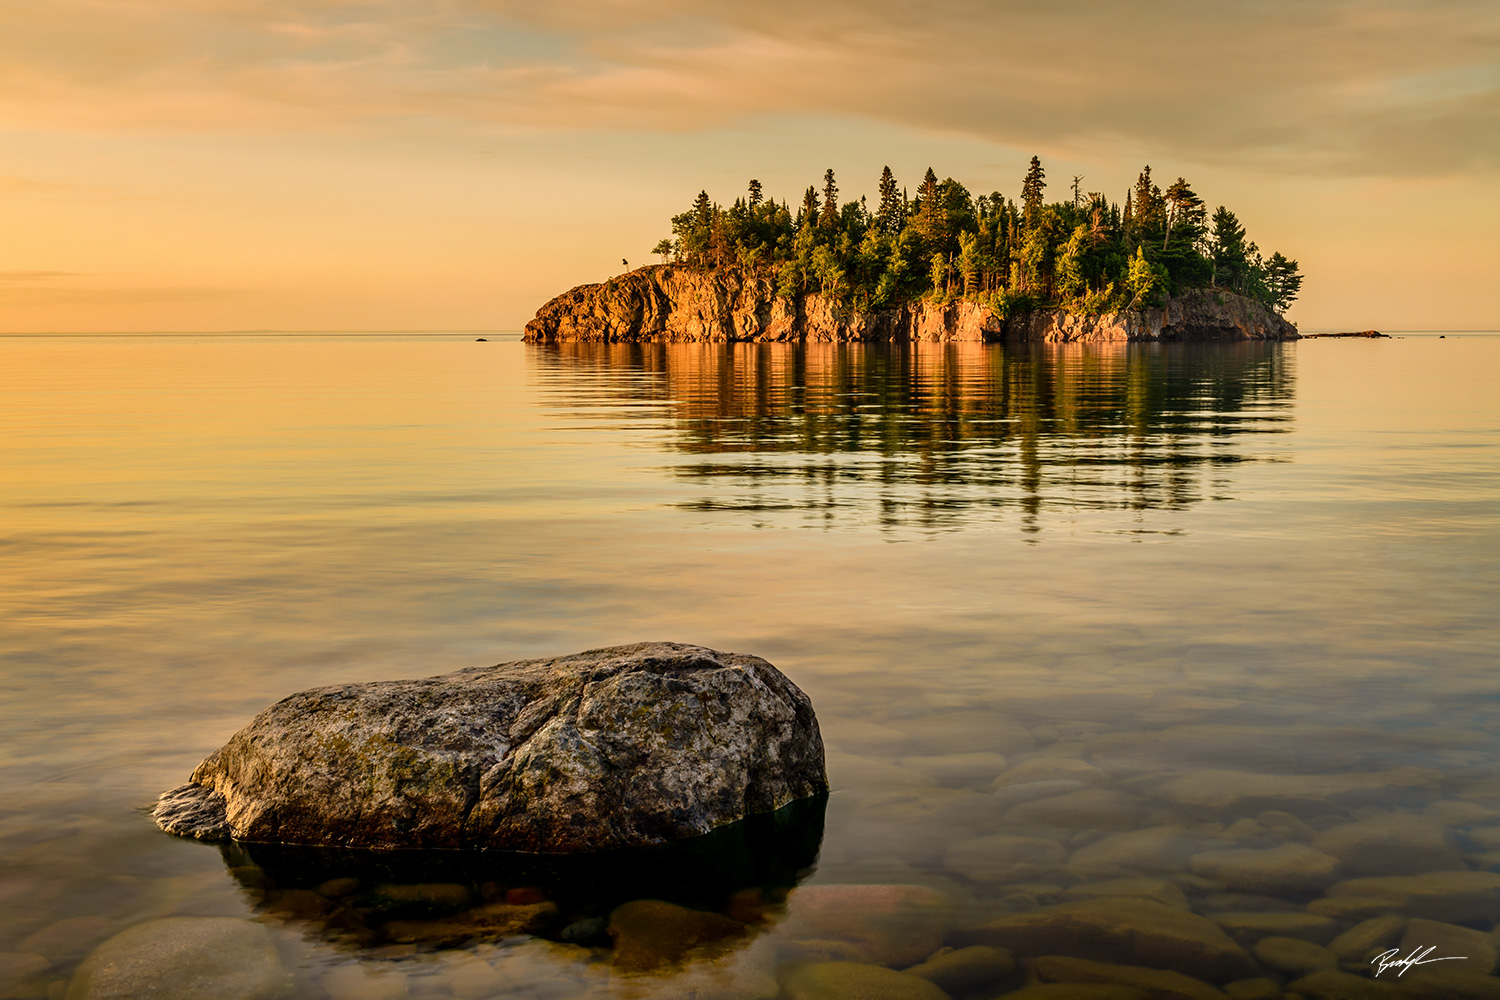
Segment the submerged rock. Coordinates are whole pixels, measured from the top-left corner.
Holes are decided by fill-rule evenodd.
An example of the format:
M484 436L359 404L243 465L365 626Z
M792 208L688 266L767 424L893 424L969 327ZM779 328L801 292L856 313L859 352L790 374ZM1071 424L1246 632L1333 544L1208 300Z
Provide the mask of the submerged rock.
M1263 965L1291 976L1299 976L1337 967L1338 960L1334 952L1311 942L1297 938L1270 936L1262 939L1255 944L1253 951L1255 956Z
M1393 913L1455 923L1494 922L1500 915L1500 873L1469 871L1441 871L1424 875L1375 877L1351 879L1333 885L1325 898L1308 905L1311 911L1346 917L1355 913L1371 917ZM1341 913L1320 904L1337 903L1341 900L1366 901L1361 909L1350 907Z
M925 979L879 966L852 962L827 962L793 967L782 980L782 996L789 1000L949 1000L949 995Z
M23 997L47 995L46 979L51 969L51 963L42 955L29 952L0 952L0 997Z
M1044 982L1061 983L1098 983L1127 986L1143 990L1154 1000L1226 1000L1225 994L1207 983L1169 970L1105 963L1081 958L1058 956L1043 956L1033 963L1038 978Z
M1063 902L1104 897L1134 897L1147 899L1184 910L1191 908L1180 886L1162 879L1139 877L1115 879L1082 883L1070 886L1060 894Z
M1219 881L1235 890L1272 896L1284 894L1317 893L1335 882L1340 872L1340 865L1337 859L1301 844L1287 843L1266 849L1240 848L1206 851L1192 857L1190 865L1195 874Z
M1464 870L1464 863L1448 839L1444 827L1424 818L1409 814L1387 814L1330 828L1317 835L1313 842L1315 848L1340 860L1345 871L1351 875L1417 875L1439 870Z
M464 670L432 678L323 687L295 694L266 709L196 769L189 783L163 795L154 817L167 832L208 839L369 848L466 848L552 853L595 851L687 838L827 791L823 744L809 698L765 659L675 643L639 643L551 659L537 659Z
M978 991L990 991L1018 976L1018 968L1014 956L1006 950L977 945L955 950L944 949L923 963L903 970L907 974L924 979L939 987L951 997L958 997Z
M1067 866L1078 876L1087 877L1116 875L1130 877L1142 872L1178 873L1185 867L1189 857L1199 852L1204 844L1212 842L1176 827L1165 826L1147 828L1112 835L1075 851Z
M1272 912L1228 912L1215 914L1210 918L1232 934L1255 939L1273 936L1301 939L1322 945L1332 940L1339 934L1340 924L1332 918L1311 913L1270 911Z
M142 997L172 997L176 1000L271 1000L289 993L291 982L266 928L250 921L224 917L171 917L136 925L106 940L85 959L71 980L66 995L67 1000L131 1000Z
M1492 934L1453 924L1415 917L1406 925L1400 946L1400 955L1408 955L1431 948L1433 955L1443 957L1443 972L1462 970L1477 975L1486 976L1493 972L1500 958L1500 945Z
M1010 950L1020 956L1057 955L1177 971L1191 977L1215 982L1253 976L1259 971L1247 953L1217 924L1190 912L1145 899L1120 897L1095 899L1040 909L1029 913L1006 916L951 936L955 943L985 944Z
M441 919L396 919L384 923L384 934L391 942L451 946L475 939L497 939L511 935L535 933L556 923L557 906L550 902L515 905L499 902L484 905Z
M608 918L608 933L614 942L614 963L623 968L640 970L651 969L682 961L690 953L742 937L749 931L746 926L719 914L690 909L662 900L636 900L616 908Z
M778 938L799 945L789 950L799 955L834 955L890 967L905 968L917 964L941 947L951 916L951 904L939 891L921 885L856 885L828 884L799 887L789 896L787 920L777 928Z
M1225 812L1241 813L1262 810L1284 810L1295 814L1316 816L1331 812L1330 803L1349 805L1390 801L1405 791L1435 784L1442 779L1441 773L1432 769L1407 766L1380 772L1349 772L1326 774L1271 774L1219 769L1202 769L1168 780L1156 789L1159 797L1205 818L1213 818Z
M1373 918L1364 921L1337 936L1328 946L1342 962L1359 969L1367 968L1373 956L1387 950L1398 942L1407 922L1406 918L1394 915Z

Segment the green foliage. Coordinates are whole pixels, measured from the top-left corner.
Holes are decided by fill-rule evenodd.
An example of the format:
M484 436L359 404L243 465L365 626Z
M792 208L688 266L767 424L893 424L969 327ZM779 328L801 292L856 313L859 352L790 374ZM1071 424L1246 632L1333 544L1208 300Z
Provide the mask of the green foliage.
M1043 194L1045 187L1045 174L1038 157L1032 156L1022 187L1023 216L1028 228L1034 226L1042 207Z
M1287 259L1279 252L1275 252L1264 266L1264 283L1274 307L1283 313L1298 296L1302 281L1297 261Z
M1162 265L1152 263L1146 259L1142 248L1138 248L1135 257L1131 260L1126 279L1127 286L1133 296L1128 304L1128 308L1145 308L1161 305L1168 278L1166 270Z
M1205 204L1183 177L1161 192L1146 166L1126 195L1123 208L1096 191L1084 194L1075 176L1068 201L1045 203L1045 172L1035 156L1021 179L1021 197L1014 202L997 192L976 196L954 178L942 179L929 167L911 200L887 166L878 177L878 201L872 214L863 197L840 202L833 169L825 171L822 186L808 185L795 211L787 202L765 197L759 181L750 181L747 194L725 208L701 192L688 210L672 218L672 238L659 241L652 253L693 268L732 267L771 280L781 297L817 293L860 308L884 308L927 295L942 301L957 297L989 304L1003 315L1052 305L1087 313L1148 306L1192 288L1213 287L1246 295L1282 311L1298 297L1302 280L1297 263L1277 253L1265 261L1234 214L1221 205L1209 220Z
M941 251L937 251L930 256L930 279L933 296L938 299L942 299L946 296L948 289L948 275L950 268L949 256Z

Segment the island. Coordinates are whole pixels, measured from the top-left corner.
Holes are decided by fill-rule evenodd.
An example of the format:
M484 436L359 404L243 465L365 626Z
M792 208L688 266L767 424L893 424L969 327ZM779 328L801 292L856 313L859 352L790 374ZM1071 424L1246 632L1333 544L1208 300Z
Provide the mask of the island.
M1017 201L996 193L976 196L952 177L940 182L930 167L913 198L885 167L879 181L879 203L872 210L865 197L840 204L834 171L826 170L822 190L810 185L794 213L788 201L765 197L758 179L726 209L701 191L692 206L671 220L672 235L655 246L663 262L629 270L604 282L576 287L544 304L524 331L528 342L708 342L1281 340L1298 339L1296 327L1282 316L1302 287L1298 262L1276 252L1265 258L1232 211L1220 205L1213 213L1181 176L1163 192L1146 166L1120 205L1072 180L1071 199L1047 203L1044 167L1033 156Z

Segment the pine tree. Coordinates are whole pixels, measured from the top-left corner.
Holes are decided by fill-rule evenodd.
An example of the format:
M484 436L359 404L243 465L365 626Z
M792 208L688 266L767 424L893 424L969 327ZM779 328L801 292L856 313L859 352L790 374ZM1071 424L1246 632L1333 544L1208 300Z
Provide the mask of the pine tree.
M1249 270L1250 252L1245 239L1246 231L1233 212L1222 205L1215 209L1212 219L1212 232L1209 244L1212 262L1214 267L1213 285L1226 287L1235 292L1244 293Z
M1133 225L1129 237L1133 243L1160 243L1164 237L1165 225L1165 203L1160 188L1153 183L1151 177L1151 168L1147 164L1138 177L1134 190Z
M966 296L974 294L978 289L981 255L977 237L972 233L960 232L958 238L960 248L957 262L957 266L962 285L962 294Z
M761 182L757 179L751 179L748 186L749 194L749 207L753 212L762 202L763 198Z
M911 225L924 242L929 250L938 250L945 247L947 240L946 214L938 181L933 170L929 167L926 172L917 199L919 209Z
M1165 232L1163 238L1163 250L1169 245L1173 237L1177 237L1180 243L1191 246L1201 240L1206 232L1206 209L1202 200L1191 188L1184 178L1180 177L1168 189L1165 196Z
M1278 312L1284 313L1298 296L1303 279L1296 260L1289 260L1278 251L1264 264L1265 284L1270 294L1271 303Z
M805 193L801 210L798 217L798 228L816 225L818 220L819 197L815 187L809 186Z
M830 231L834 231L838 228L839 216L837 198L838 188L835 182L834 172L831 167L825 171L822 210L819 220L822 227Z
M1022 186L1023 217L1027 228L1033 228L1036 224L1043 201L1043 193L1045 186L1044 171L1037 156L1033 156Z
M882 172L879 184L880 201L876 216L879 230L883 235L894 236L900 229L904 221L904 207L890 168L886 165Z

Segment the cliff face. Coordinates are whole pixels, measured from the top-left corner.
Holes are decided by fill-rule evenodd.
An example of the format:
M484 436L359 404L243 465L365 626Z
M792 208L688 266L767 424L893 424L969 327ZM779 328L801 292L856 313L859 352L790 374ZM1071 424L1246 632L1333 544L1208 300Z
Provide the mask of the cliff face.
M1002 318L988 306L970 302L938 304L921 300L881 311L855 311L814 293L795 299L778 298L771 280L728 271L696 271L684 267L654 266L635 270L602 284L578 286L545 304L525 329L525 341L662 342L704 342L987 341L1086 342L1226 339L1298 339L1295 327L1259 303L1227 292L1200 288L1173 299L1162 308L1093 315L1074 315L1061 310L1043 310Z

